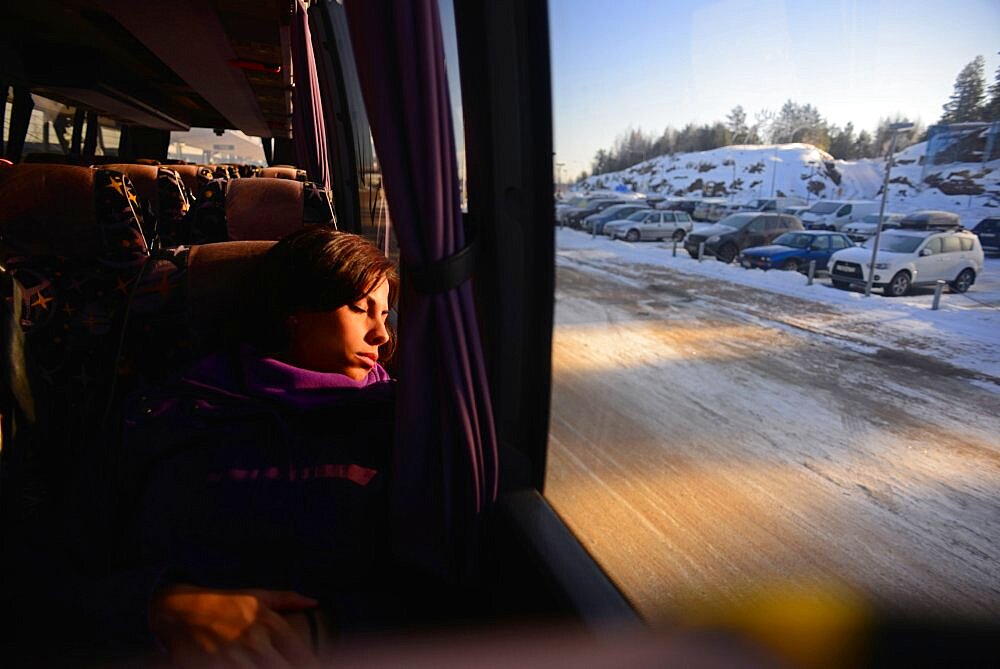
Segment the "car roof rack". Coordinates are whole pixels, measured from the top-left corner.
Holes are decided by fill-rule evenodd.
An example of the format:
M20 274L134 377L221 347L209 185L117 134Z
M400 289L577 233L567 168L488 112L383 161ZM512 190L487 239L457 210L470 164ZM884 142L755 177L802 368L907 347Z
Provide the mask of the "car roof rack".
M923 210L909 213L902 219L898 221L898 227L902 229L943 231L963 229L958 215L950 212L934 210Z

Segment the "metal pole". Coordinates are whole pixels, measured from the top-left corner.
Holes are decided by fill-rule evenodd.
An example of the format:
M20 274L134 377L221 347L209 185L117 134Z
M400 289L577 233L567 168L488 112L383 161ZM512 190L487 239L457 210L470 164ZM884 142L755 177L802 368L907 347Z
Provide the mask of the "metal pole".
M816 261L811 259L808 268L808 278L807 285L813 285L814 278L816 265Z
M893 161L894 148L898 131L910 128L914 124L908 123L899 123L890 125L892 133L883 186L882 198L880 203L879 216L872 251L871 259L868 270L868 277L866 282L865 293L866 298L870 296L874 278L875 265L883 224L883 218L887 199L890 175Z
M932 310L938 310L939 306L940 300L944 286L946 282L943 280L937 280L935 290L932 306Z
M676 237L673 241L672 248L672 256L676 258L677 252L677 242Z
M706 243L703 242L699 243L698 252L698 261L701 262L704 256L704 248L705 244Z

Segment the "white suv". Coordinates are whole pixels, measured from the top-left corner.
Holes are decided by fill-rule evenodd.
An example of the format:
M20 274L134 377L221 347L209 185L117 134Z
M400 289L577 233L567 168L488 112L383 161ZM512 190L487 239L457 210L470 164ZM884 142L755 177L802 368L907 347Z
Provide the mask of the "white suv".
M899 297L906 294L912 285L934 284L938 280L947 281L954 292L966 292L983 270L984 254L978 238L970 232L963 230L922 230L899 228L882 233L878 254L875 259L873 285L882 289L885 296ZM870 239L862 246L842 250L833 254L829 262L831 281L836 288L846 289L853 285L866 285L874 239Z

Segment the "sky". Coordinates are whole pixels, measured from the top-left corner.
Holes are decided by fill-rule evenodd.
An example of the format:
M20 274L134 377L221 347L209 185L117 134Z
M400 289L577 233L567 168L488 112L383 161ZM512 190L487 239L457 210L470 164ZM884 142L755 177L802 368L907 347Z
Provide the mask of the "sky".
M570 180L589 168L597 149L611 147L616 136L632 126L659 135L667 125L679 128L689 122L706 123L722 120L736 104L742 105L750 121L759 109L778 110L786 100L813 104L829 122L842 126L851 120L856 130L874 130L880 118L898 114L930 125L937 121L961 68L980 54L985 57L987 86L993 82L1000 58L1000 0L954 0L947 2L920 0L658 0L549 0L556 164L563 163L562 176Z

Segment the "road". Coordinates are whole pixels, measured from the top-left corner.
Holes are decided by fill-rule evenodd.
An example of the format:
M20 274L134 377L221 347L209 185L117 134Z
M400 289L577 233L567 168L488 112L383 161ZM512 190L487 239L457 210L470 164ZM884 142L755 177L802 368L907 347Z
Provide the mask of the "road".
M960 369L917 354L857 345L795 326L795 313L833 308L651 265L588 266L585 260L560 258L558 267L552 403L546 497L645 618L657 623L704 604L736 604L768 587L807 586L840 593L844 587L872 605L891 612L997 615L1000 601L1000 394Z

